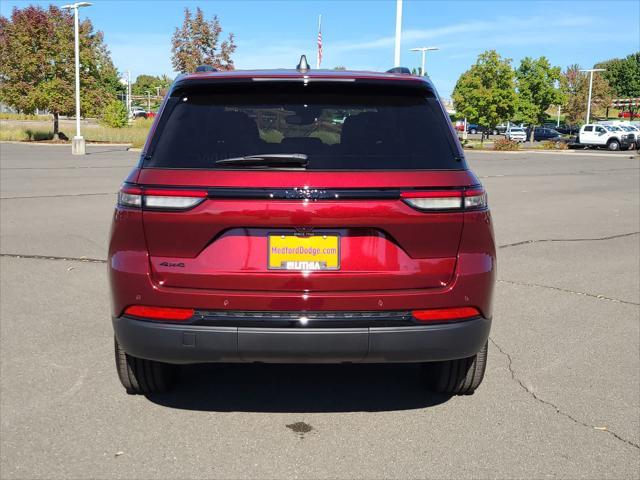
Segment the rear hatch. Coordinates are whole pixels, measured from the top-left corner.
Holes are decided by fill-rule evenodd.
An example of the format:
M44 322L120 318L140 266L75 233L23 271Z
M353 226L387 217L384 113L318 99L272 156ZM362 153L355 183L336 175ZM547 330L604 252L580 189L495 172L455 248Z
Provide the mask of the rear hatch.
M463 193L478 183L466 167L448 121L435 93L423 81L305 81L301 78L290 81L269 79L176 86L168 99L145 152L136 186L145 194L143 221L154 281L161 286L190 289L265 292L337 292L445 288L453 278L463 223Z

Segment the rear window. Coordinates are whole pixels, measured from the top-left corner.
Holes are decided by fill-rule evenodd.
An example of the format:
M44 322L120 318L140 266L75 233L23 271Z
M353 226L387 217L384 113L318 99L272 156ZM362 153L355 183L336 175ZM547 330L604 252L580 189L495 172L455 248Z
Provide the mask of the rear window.
M312 83L290 82L284 85L273 82L256 83L240 86L211 86L175 92L168 101L142 165L147 168L222 169L268 168L254 165L216 164L218 160L258 155L302 154L307 156L306 170L431 169L459 169L464 168L445 116L433 94L422 88L359 85L355 83Z

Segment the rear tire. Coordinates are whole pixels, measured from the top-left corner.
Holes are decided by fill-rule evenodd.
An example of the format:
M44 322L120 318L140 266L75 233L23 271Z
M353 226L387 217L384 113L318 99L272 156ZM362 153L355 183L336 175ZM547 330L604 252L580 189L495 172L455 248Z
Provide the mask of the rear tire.
M177 366L154 361L137 358L126 353L119 345L114 337L116 367L119 378L123 386L129 394L146 394L161 393L170 390L174 382L177 370Z
M423 370L428 388L436 392L441 393L455 395L472 395L481 383L483 379L486 367L488 352L488 341L477 354L471 357L461 359L439 362L428 363L423 365Z
M477 132L477 130L475 129L471 129L470 132L472 134L476 134Z

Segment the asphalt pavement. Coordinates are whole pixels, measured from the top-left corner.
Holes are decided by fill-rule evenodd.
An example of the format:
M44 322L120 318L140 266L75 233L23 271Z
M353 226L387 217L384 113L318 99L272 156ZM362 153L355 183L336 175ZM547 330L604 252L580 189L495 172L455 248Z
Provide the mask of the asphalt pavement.
M635 478L640 478L640 160L635 152L468 152L467 159L488 190L498 242L498 282L487 372L484 383L472 397L448 397L427 392L419 385L417 368L409 365L291 366L257 365L219 365L187 367L177 391L151 397L125 395L115 373L105 262L110 220L118 186L140 155L120 147L90 146L86 157L72 157L68 147L0 143L0 478Z

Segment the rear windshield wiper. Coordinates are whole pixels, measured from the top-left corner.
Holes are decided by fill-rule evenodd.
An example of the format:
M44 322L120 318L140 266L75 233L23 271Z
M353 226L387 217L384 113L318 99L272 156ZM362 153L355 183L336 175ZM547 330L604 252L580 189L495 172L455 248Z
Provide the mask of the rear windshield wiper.
M227 158L215 161L215 165L234 165L263 166L287 166L294 165L303 167L307 165L308 159L307 154L293 153L291 154L264 154Z

